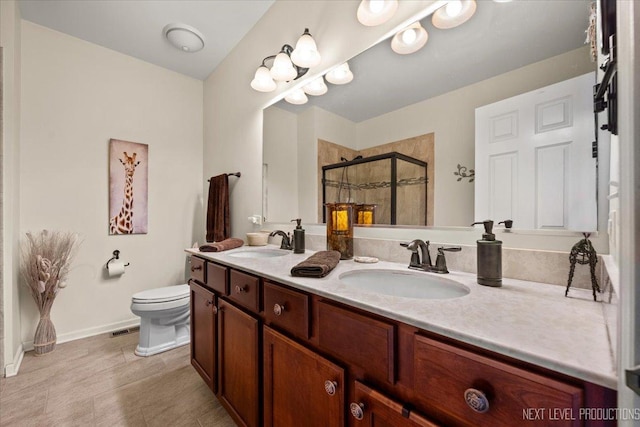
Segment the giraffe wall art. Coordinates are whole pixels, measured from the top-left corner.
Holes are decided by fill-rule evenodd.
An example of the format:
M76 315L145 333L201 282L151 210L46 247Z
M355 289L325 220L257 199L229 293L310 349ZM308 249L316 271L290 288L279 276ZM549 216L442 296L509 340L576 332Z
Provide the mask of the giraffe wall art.
M109 234L147 234L148 220L148 145L133 142L111 139L109 146Z

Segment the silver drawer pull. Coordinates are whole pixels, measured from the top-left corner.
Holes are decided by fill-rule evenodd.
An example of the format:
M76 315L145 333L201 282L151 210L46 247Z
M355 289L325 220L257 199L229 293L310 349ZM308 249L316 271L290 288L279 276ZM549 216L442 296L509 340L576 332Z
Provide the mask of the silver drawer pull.
M237 285L235 287L236 294L237 293L247 292L247 286L245 285L241 286Z
M355 402L350 404L350 412L355 419L358 420L362 420L364 416L364 404L362 403L355 403Z
M198 270L202 270L202 265L197 265L195 266L191 266L191 268L190 268L192 272L194 272Z
M336 391L338 385L336 381L326 380L324 383L324 387L327 394L331 396L335 395Z
M474 411L478 413L484 413L488 412L489 408L489 403L488 399L485 394L481 391L473 388L470 388L464 391L464 397L465 401L470 408Z
M276 304L278 303L274 304L273 311L276 316L281 316L285 310L286 308L284 303L282 304Z

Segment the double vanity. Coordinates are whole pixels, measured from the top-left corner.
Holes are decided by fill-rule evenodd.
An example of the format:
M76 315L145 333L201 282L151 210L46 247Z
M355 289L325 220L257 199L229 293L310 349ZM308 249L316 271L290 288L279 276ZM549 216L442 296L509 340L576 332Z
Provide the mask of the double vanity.
M409 270L406 264L383 262L364 264L342 260L329 275L321 279L292 277L289 270L313 253L297 254L270 246L246 247L220 253L203 253L190 248L191 328L191 363L239 426L493 426L538 425L596 426L616 424L602 417L603 409L615 407L616 379L612 347L601 304L593 301L590 290L572 289L570 298L565 298L563 287L504 278L501 289L476 285L476 275L454 272L444 275Z

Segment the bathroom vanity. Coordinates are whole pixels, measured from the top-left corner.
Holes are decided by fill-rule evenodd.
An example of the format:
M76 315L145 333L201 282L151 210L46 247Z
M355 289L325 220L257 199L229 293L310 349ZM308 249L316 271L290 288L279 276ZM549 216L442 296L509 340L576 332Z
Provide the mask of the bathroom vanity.
M600 303L594 303L585 289L583 298L564 298L562 287L507 279L500 289L477 286L474 275L454 272L447 276L469 290L468 295L446 299L417 299L352 289L339 279L358 270L386 271L401 274L407 271L406 265L384 262L369 266L343 260L327 277L320 279L291 277L290 269L313 253L297 254L270 248L244 248L218 253L203 253L190 248L191 328L191 363L238 425L245 426L494 426L532 425L591 426L611 425L588 410L615 407L615 374L613 358Z

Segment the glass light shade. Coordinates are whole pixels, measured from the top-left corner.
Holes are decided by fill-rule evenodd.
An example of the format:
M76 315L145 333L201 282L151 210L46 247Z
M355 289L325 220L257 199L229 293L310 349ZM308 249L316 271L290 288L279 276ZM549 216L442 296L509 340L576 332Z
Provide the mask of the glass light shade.
M290 81L296 78L297 73L288 55L284 51L277 54L274 60L274 62L270 72L271 77L276 81Z
M357 11L357 18L360 23L366 26L375 26L380 25L388 21L395 13L398 7L398 0L362 0Z
M455 17L461 13L462 9L462 2L459 0L450 0L448 4L445 7L445 11L448 16L452 18Z
M476 10L477 5L475 0L454 0L456 1L460 1L461 5L460 12L454 16L450 16L446 9L450 6L446 5L438 9L432 16L432 23L436 28L443 29L448 29L456 27L467 21L472 17ZM450 13L452 10L450 7L449 9Z
M262 64L256 71L254 78L251 82L251 86L254 90L262 92L270 92L276 89L276 84L271 75L268 68Z
M297 89L293 91L289 94L289 95L285 97L285 100L290 103L296 105L300 105L304 104L308 102L308 99L306 95L302 89Z
M341 252L341 259L351 259L354 253L353 238L354 210L355 205L352 203L325 203L327 223L326 225L327 239L327 250L335 250Z
M328 92L328 88L324 81L324 78L321 76L312 81L308 84L303 87L303 91L307 94L315 96L319 96Z
M399 54L410 54L416 52L425 45L428 39L428 35L425 29L421 26L420 22L417 22L396 34L392 39L391 46L393 51Z
M316 43L312 37L308 32L308 29L305 29L305 32L297 41L295 48L291 54L291 61L299 67L310 68L318 65L321 61L321 57L317 49Z
M329 71L325 76L326 80L331 83L339 85L342 84L347 84L353 80L353 74L350 70L347 61L339 66Z

